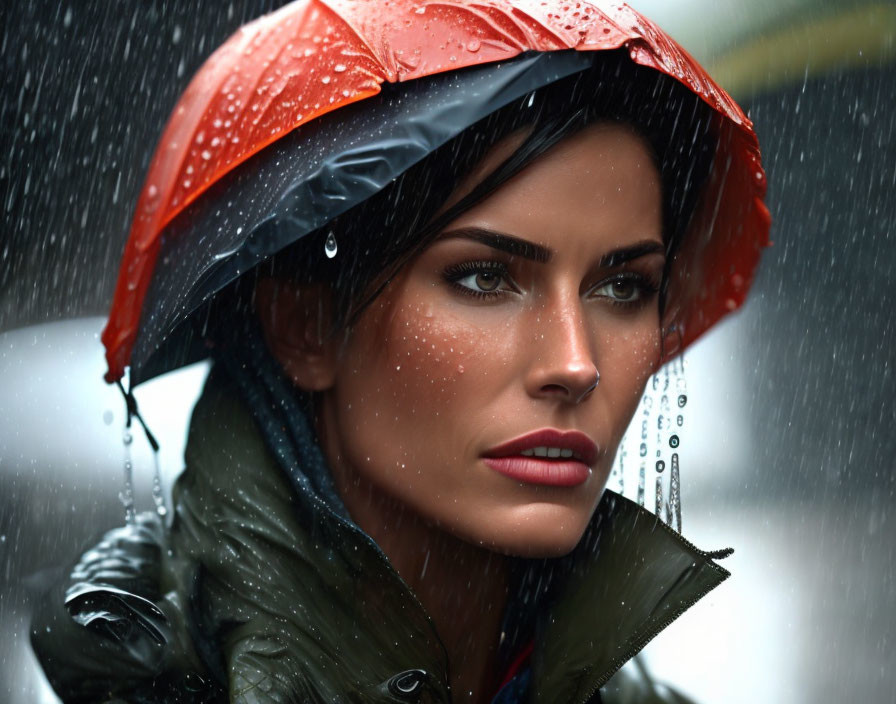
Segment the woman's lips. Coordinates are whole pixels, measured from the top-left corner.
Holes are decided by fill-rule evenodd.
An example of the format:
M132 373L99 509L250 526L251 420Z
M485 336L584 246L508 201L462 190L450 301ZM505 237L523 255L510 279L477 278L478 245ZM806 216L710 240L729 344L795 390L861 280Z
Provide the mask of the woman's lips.
M576 486L585 482L591 474L591 469L585 464L577 460L565 459L557 460L518 456L490 458L483 458L484 463L492 469L517 481L534 484L568 487Z
M527 483L565 487L576 486L585 482L591 474L591 466L597 461L599 447L586 435L578 431L563 431L552 429L542 429L516 438L490 449L483 454L483 460L490 468L515 480Z

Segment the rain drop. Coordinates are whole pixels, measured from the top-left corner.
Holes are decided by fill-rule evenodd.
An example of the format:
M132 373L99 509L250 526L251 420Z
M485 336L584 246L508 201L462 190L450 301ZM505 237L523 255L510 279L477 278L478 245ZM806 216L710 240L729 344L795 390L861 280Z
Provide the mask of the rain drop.
M123 490L119 493L119 498L125 510L125 521L127 525L134 524L136 519L133 480L133 468L130 447L133 441L132 433L126 428L122 437L125 450L124 469L124 483Z
M473 53L478 52L481 47L481 41L475 38L467 42L466 47L468 51Z
M161 473L158 452L154 452L154 473L152 489L152 496L156 511L159 516L164 518L168 514L161 477Z
M677 453L673 453L671 459L670 495L668 508L672 518L669 522L680 534L682 529L681 502L680 475L680 470L679 457Z
M332 259L336 255L337 251L337 244L335 236L332 230L328 235L325 244L325 253L328 258Z
M643 461L642 461L639 468L639 475L637 493L637 501L638 505L643 507L645 504L645 479L646 469Z

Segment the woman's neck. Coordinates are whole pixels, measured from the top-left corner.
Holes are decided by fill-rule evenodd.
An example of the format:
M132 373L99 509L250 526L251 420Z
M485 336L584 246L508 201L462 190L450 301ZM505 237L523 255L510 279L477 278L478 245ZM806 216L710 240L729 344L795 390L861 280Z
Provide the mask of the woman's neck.
M355 475L350 481L344 468L333 467L337 488L352 518L381 548L399 574L414 592L433 621L448 654L453 701L474 704L487 704L498 685L498 652L504 608L508 597L508 558L470 544L424 521L402 504Z

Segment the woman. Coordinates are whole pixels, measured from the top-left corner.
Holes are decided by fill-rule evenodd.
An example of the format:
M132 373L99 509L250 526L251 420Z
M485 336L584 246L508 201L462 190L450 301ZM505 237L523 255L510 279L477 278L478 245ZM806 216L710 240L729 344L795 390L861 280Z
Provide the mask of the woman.
M148 515L136 517L83 557L62 592L51 594L34 630L34 645L59 695L70 701L682 701L642 673L615 673L655 634L729 574L698 550L635 505L604 489L616 449L651 373L742 300L768 227L755 138L737 108L671 41L629 10L573 5L526 11L505 3L342 8L339 22L322 6L299 2L255 23L211 58L174 113L141 197L105 340L114 381L129 362L133 384L205 352L216 361L192 420L184 473L175 487L173 523ZM407 26L445 41L440 48L421 44L403 79L443 70L456 42L485 65L407 83L270 140L266 115L299 105L281 93L244 132L233 128L219 153L205 127L222 120L211 104L193 111L212 74L224 75L223 111L252 116L240 82L265 93L267 83L248 81L243 56L265 52L265 71L285 53L305 57L308 49L347 57L345 27L367 34L365 45L396 59ZM302 74L328 87L349 68L332 57ZM321 115L321 95L304 91L297 99ZM673 63L682 83L655 69ZM346 103L366 96L336 87Z

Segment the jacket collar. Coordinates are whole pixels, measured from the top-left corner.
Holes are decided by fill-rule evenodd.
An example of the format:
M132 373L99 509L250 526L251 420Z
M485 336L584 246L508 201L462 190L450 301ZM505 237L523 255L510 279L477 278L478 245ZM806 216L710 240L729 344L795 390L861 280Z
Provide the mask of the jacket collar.
M194 414L187 454L190 469L179 485L182 540L195 540L221 508L215 505L227 496L224 514L240 517L226 540L251 544L253 552L268 549L255 535L274 532L278 540L270 555L258 555L259 562L283 573L268 580L289 580L288 599L281 604L264 595L256 605L259 614L282 611L277 617L291 621L303 635L288 646L296 649L297 663L320 659L318 654L301 652L306 647L337 654L326 673L337 681L363 683L373 691L387 691L390 680L415 669L428 672L430 700L448 701L446 655L422 606L371 539L341 514L341 506L332 511L307 481L296 477L296 466L283 468L282 454L270 451L276 446L255 413L251 413L232 388L210 382ZM560 577L537 618L532 666L532 701L585 703L624 664L665 627L731 574L712 560L728 552L702 552L640 506L611 491L606 491L579 546L558 564ZM216 540L207 540L201 550L180 545L198 557L205 549L220 552L222 522L214 517ZM252 566L206 555L220 569L244 569L251 576ZM255 600L253 596L228 592L221 598ZM248 511L256 523L244 537ZM345 632L354 634L354 647L346 649ZM367 658L345 655L350 651L375 653ZM233 582L245 581L247 575L234 575ZM209 610L226 616L230 608ZM221 625L208 622L203 630ZM253 611L244 604L237 611Z
M628 499L608 490L604 493L587 532L571 557L571 569L559 593L539 623L533 660L533 702L585 702L653 638L692 605L731 575L712 560L729 555L731 550L707 552L698 549L651 513Z

